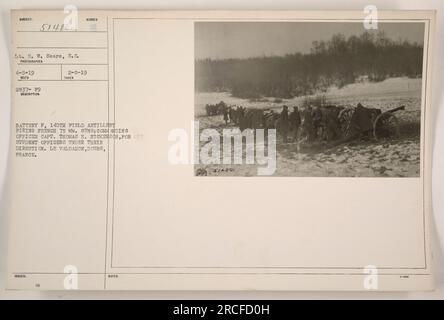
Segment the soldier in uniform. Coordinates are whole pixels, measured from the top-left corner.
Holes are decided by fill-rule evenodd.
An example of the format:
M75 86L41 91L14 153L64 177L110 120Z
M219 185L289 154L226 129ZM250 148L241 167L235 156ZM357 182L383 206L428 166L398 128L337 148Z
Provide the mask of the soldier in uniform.
M302 129L303 135L308 138L307 139L308 141L312 141L314 137L314 130L313 121L312 110L311 106L306 106L304 109L303 114L303 118Z
M235 115L236 111L235 111L234 107L229 107L229 119L230 123L232 123L236 124Z
M223 118L225 122L225 126L226 125L228 124L229 116L229 112L227 108L223 108Z
M313 117L312 119L313 123L314 135L314 139L316 139L320 138L319 135L319 131L323 130L322 129L322 111L320 107L318 106L316 106L313 110Z
M287 143L289 127L289 121L288 106L285 105L284 104L283 109L280 115L280 130L283 136L283 143Z
M297 141L298 136L299 128L301 124L301 119L299 111L297 106L295 106L289 117L290 125L290 131L294 132L293 133L293 141Z
M340 123L338 117L339 113L339 109L337 108L329 107L331 108L325 108L325 110L323 113L323 124L325 131L325 137L327 141L331 141L340 138L341 134L340 127Z

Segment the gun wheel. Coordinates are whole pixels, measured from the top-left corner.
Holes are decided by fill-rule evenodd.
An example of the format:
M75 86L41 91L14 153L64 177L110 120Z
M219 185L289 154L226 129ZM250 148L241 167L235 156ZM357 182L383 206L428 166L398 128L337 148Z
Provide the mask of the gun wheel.
M354 111L354 108L346 108L342 110L341 110L338 116L338 118L340 125L340 129L343 134L343 136L347 136L348 135L350 131L350 127L351 119L353 115Z
M399 121L396 116L391 113L382 113L375 118L373 129L373 135L376 140L383 138L390 137L399 137L400 134L399 129Z

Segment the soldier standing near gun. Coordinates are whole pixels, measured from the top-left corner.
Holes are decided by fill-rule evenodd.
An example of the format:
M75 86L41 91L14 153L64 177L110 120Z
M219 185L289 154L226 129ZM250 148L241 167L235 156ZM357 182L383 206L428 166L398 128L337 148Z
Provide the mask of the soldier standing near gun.
M296 105L294 108L293 106L293 111L291 112L289 122L290 120L290 131L294 132L293 133L293 142L296 142L298 138L299 126L300 128L301 123L301 119L298 108Z
M223 118L225 122L225 126L226 125L228 124L229 116L229 111L226 107L224 108L223 109Z
M322 111L320 107L318 106L316 106L313 110L313 118L312 118L314 130L314 139L316 139L321 138L323 133L322 130ZM321 134L320 132L321 130Z
M306 106L303 111L302 133L302 135L306 137L308 141L312 141L314 136L314 130L313 121L312 110L311 106Z
M289 123L288 106L284 105L280 117L280 129L283 136L283 142L284 144L287 143L289 127Z

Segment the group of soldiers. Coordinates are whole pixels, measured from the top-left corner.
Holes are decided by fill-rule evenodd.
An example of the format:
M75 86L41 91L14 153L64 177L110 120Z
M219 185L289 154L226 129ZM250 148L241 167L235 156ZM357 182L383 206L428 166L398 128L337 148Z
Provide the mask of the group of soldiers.
M206 104L206 106L205 107L207 116L211 116L224 114L226 111L228 107L225 102L221 101L219 103L213 104Z
M289 137L292 142L305 141L310 143L318 141L327 142L346 142L360 137L377 139L378 137L399 136L399 122L394 115L395 111L404 110L406 106L401 106L384 112L377 108L365 107L359 102L356 107L328 105L319 106L315 105L308 105L300 107L294 106L291 111L285 104L279 112L272 109L247 108L240 106L229 106L222 101L213 105L206 105L207 115L222 115L226 125L230 124L238 127L242 131L246 129L275 129L282 138L282 143L289 143Z
M248 128L255 129L259 128L270 129L276 129L282 137L283 143L288 143L290 138L294 143L300 139L305 139L310 142L318 140L325 140L330 141L339 138L341 134L340 123L338 117L340 109L334 106L318 107L320 106L306 106L300 108L296 106L290 111L288 106L284 105L280 113L273 110L265 111L261 109L247 108L240 106L227 106L220 110L226 125L233 124L239 127L242 131Z
M337 139L341 137L341 125L339 118L340 109L335 106L312 106L308 105L299 109L296 105L290 113L287 106L283 106L283 109L280 114L279 124L277 127L282 136L284 143L287 143L289 133L292 133L293 142L299 139L305 139L309 142L321 140L330 141Z

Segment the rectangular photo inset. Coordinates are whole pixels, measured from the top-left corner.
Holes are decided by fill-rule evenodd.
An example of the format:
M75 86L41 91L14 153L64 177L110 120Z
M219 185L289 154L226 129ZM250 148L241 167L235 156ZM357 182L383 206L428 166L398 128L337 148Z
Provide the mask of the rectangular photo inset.
M425 22L379 22L377 29L366 29L362 22L217 22L195 22L195 135L198 140L195 158L195 176L284 176L307 177L420 177L421 127L423 96L423 69Z

